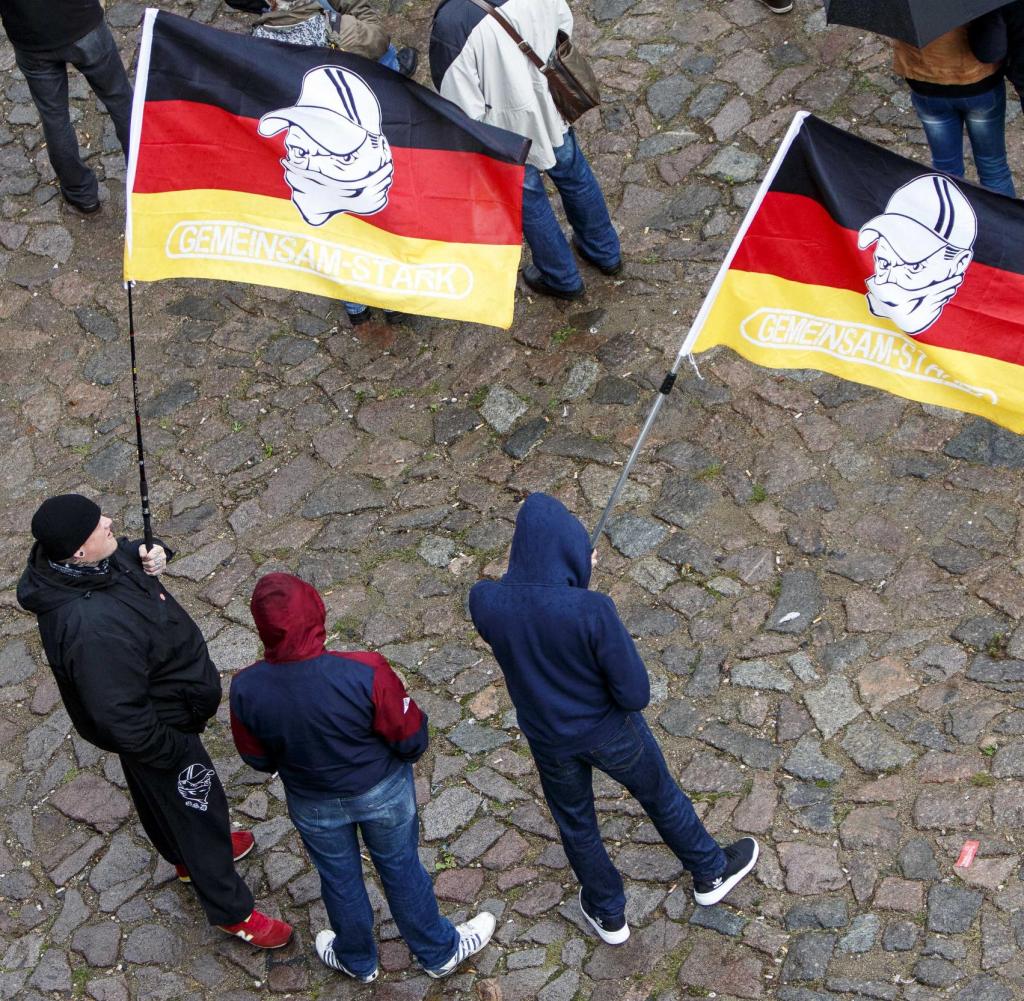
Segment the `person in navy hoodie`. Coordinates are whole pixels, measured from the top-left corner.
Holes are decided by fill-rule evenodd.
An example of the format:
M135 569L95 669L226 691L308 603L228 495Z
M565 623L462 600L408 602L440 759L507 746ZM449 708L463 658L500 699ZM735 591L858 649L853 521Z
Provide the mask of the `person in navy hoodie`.
M322 896L332 928L319 933L314 944L323 963L366 984L376 979L379 971L372 910L363 880L357 827L378 873L395 923L417 960L431 977L445 977L488 943L495 928L495 917L486 911L457 927L440 914L430 879L418 857L418 823L412 765L427 749L427 720L385 658L375 653L326 651L325 605L314 587L287 573L270 573L257 582L250 607L265 649L263 659L236 675L230 689L231 728L241 758L256 770L279 773L285 788L290 815L321 877Z
M693 876L695 901L703 906L717 903L753 868L759 852L756 840L746 837L722 849L707 832L686 795L679 789L641 712L649 703L650 687L645 667L609 596L587 590L595 557L585 527L555 498L539 493L530 495L518 512L507 573L498 581L481 580L471 590L468 603L473 622L500 665L522 730L529 742L551 813L558 827L566 854L581 885L579 902L585 917L605 942L619 945L629 938L623 882L602 844L594 804L592 769L596 767L626 787L641 804L667 844Z

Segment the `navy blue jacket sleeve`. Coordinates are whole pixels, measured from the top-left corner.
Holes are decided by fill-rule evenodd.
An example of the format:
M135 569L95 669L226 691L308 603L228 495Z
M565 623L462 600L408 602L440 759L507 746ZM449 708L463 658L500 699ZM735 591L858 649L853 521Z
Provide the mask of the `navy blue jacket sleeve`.
M595 614L592 637L592 649L603 675L611 697L623 709L629 711L639 711L647 706L650 700L650 684L646 668L628 632L620 620L613 601L602 595Z

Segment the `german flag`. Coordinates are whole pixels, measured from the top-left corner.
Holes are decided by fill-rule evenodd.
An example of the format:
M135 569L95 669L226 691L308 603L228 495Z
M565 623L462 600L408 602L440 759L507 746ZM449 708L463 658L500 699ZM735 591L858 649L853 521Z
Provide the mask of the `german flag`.
M727 345L745 357L766 367L820 370L915 400L978 414L1021 434L1024 430L1024 207L1020 202L917 164L801 112L795 119L688 336L684 351L700 352L716 345Z
M282 287L401 311L508 327L512 321L514 291L521 248L522 181L529 139L471 120L448 101L374 62L330 49L296 46L219 31L151 8L145 15L136 86L128 176L125 279L145 281L178 277L213 278Z

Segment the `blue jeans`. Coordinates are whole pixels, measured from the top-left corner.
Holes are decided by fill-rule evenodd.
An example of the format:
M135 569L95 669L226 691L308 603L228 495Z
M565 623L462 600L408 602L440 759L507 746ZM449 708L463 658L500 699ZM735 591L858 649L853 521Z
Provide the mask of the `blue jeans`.
M659 747L641 713L631 713L615 736L602 745L586 751L555 756L533 750L547 803L559 829L566 855L581 885L583 900L589 913L602 919L616 920L624 914L625 898L622 880L601 842L594 805L592 770L595 766L624 786L646 811L663 840L696 879L710 880L721 874L726 864L724 853L697 816L690 800L680 789L670 773Z
M308 799L287 791L287 802L290 815L321 878L321 893L336 940L333 947L340 961L356 976L370 975L378 966L373 913L363 880L357 826L378 873L392 914L400 933L423 968L434 971L448 962L457 951L459 936L451 922L440 914L430 878L421 864L417 851L419 834L412 767L405 765L362 795L348 798Z
M115 43L104 21L95 29L71 45L45 52L26 52L15 48L16 62L24 77L39 114L49 157L64 196L70 201L85 205L94 204L98 198L98 183L93 171L83 163L69 113L67 63L73 64L79 70L104 104L114 123L118 139L127 159L133 92Z
M568 220L583 253L600 266L611 267L619 262L621 253L619 239L611 222L603 194L571 128L561 146L555 150L556 164L545 171L558 189ZM523 233L532 253L533 264L548 284L563 291L578 290L583 283L573 254L558 223L544 187L540 171L531 164L525 169L522 212Z
M960 177L964 176L963 130L966 125L981 184L996 192L1015 197L1015 191L1007 159L1005 140L1005 117L1006 101L1004 84L1001 79L997 86L990 91L968 97L950 98L911 93L913 105L923 126L931 150L933 166L938 170Z

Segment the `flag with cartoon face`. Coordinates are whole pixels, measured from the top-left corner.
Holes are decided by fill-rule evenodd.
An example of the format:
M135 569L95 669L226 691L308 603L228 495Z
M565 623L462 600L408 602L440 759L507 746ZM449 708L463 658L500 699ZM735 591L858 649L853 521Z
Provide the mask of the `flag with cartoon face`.
M1024 288L1024 207L1020 202L917 164L801 112L794 120L683 346L694 353L725 344L756 363L775 368L816 369L913 399L981 415L1024 434L1024 310L1019 306Z
M329 49L294 46L220 31L170 14L148 10L145 17L136 86L127 187L125 278L131 280L189 277L225 279L299 290L404 312L510 326L521 245L522 179L529 140L471 120L448 101L374 62Z

